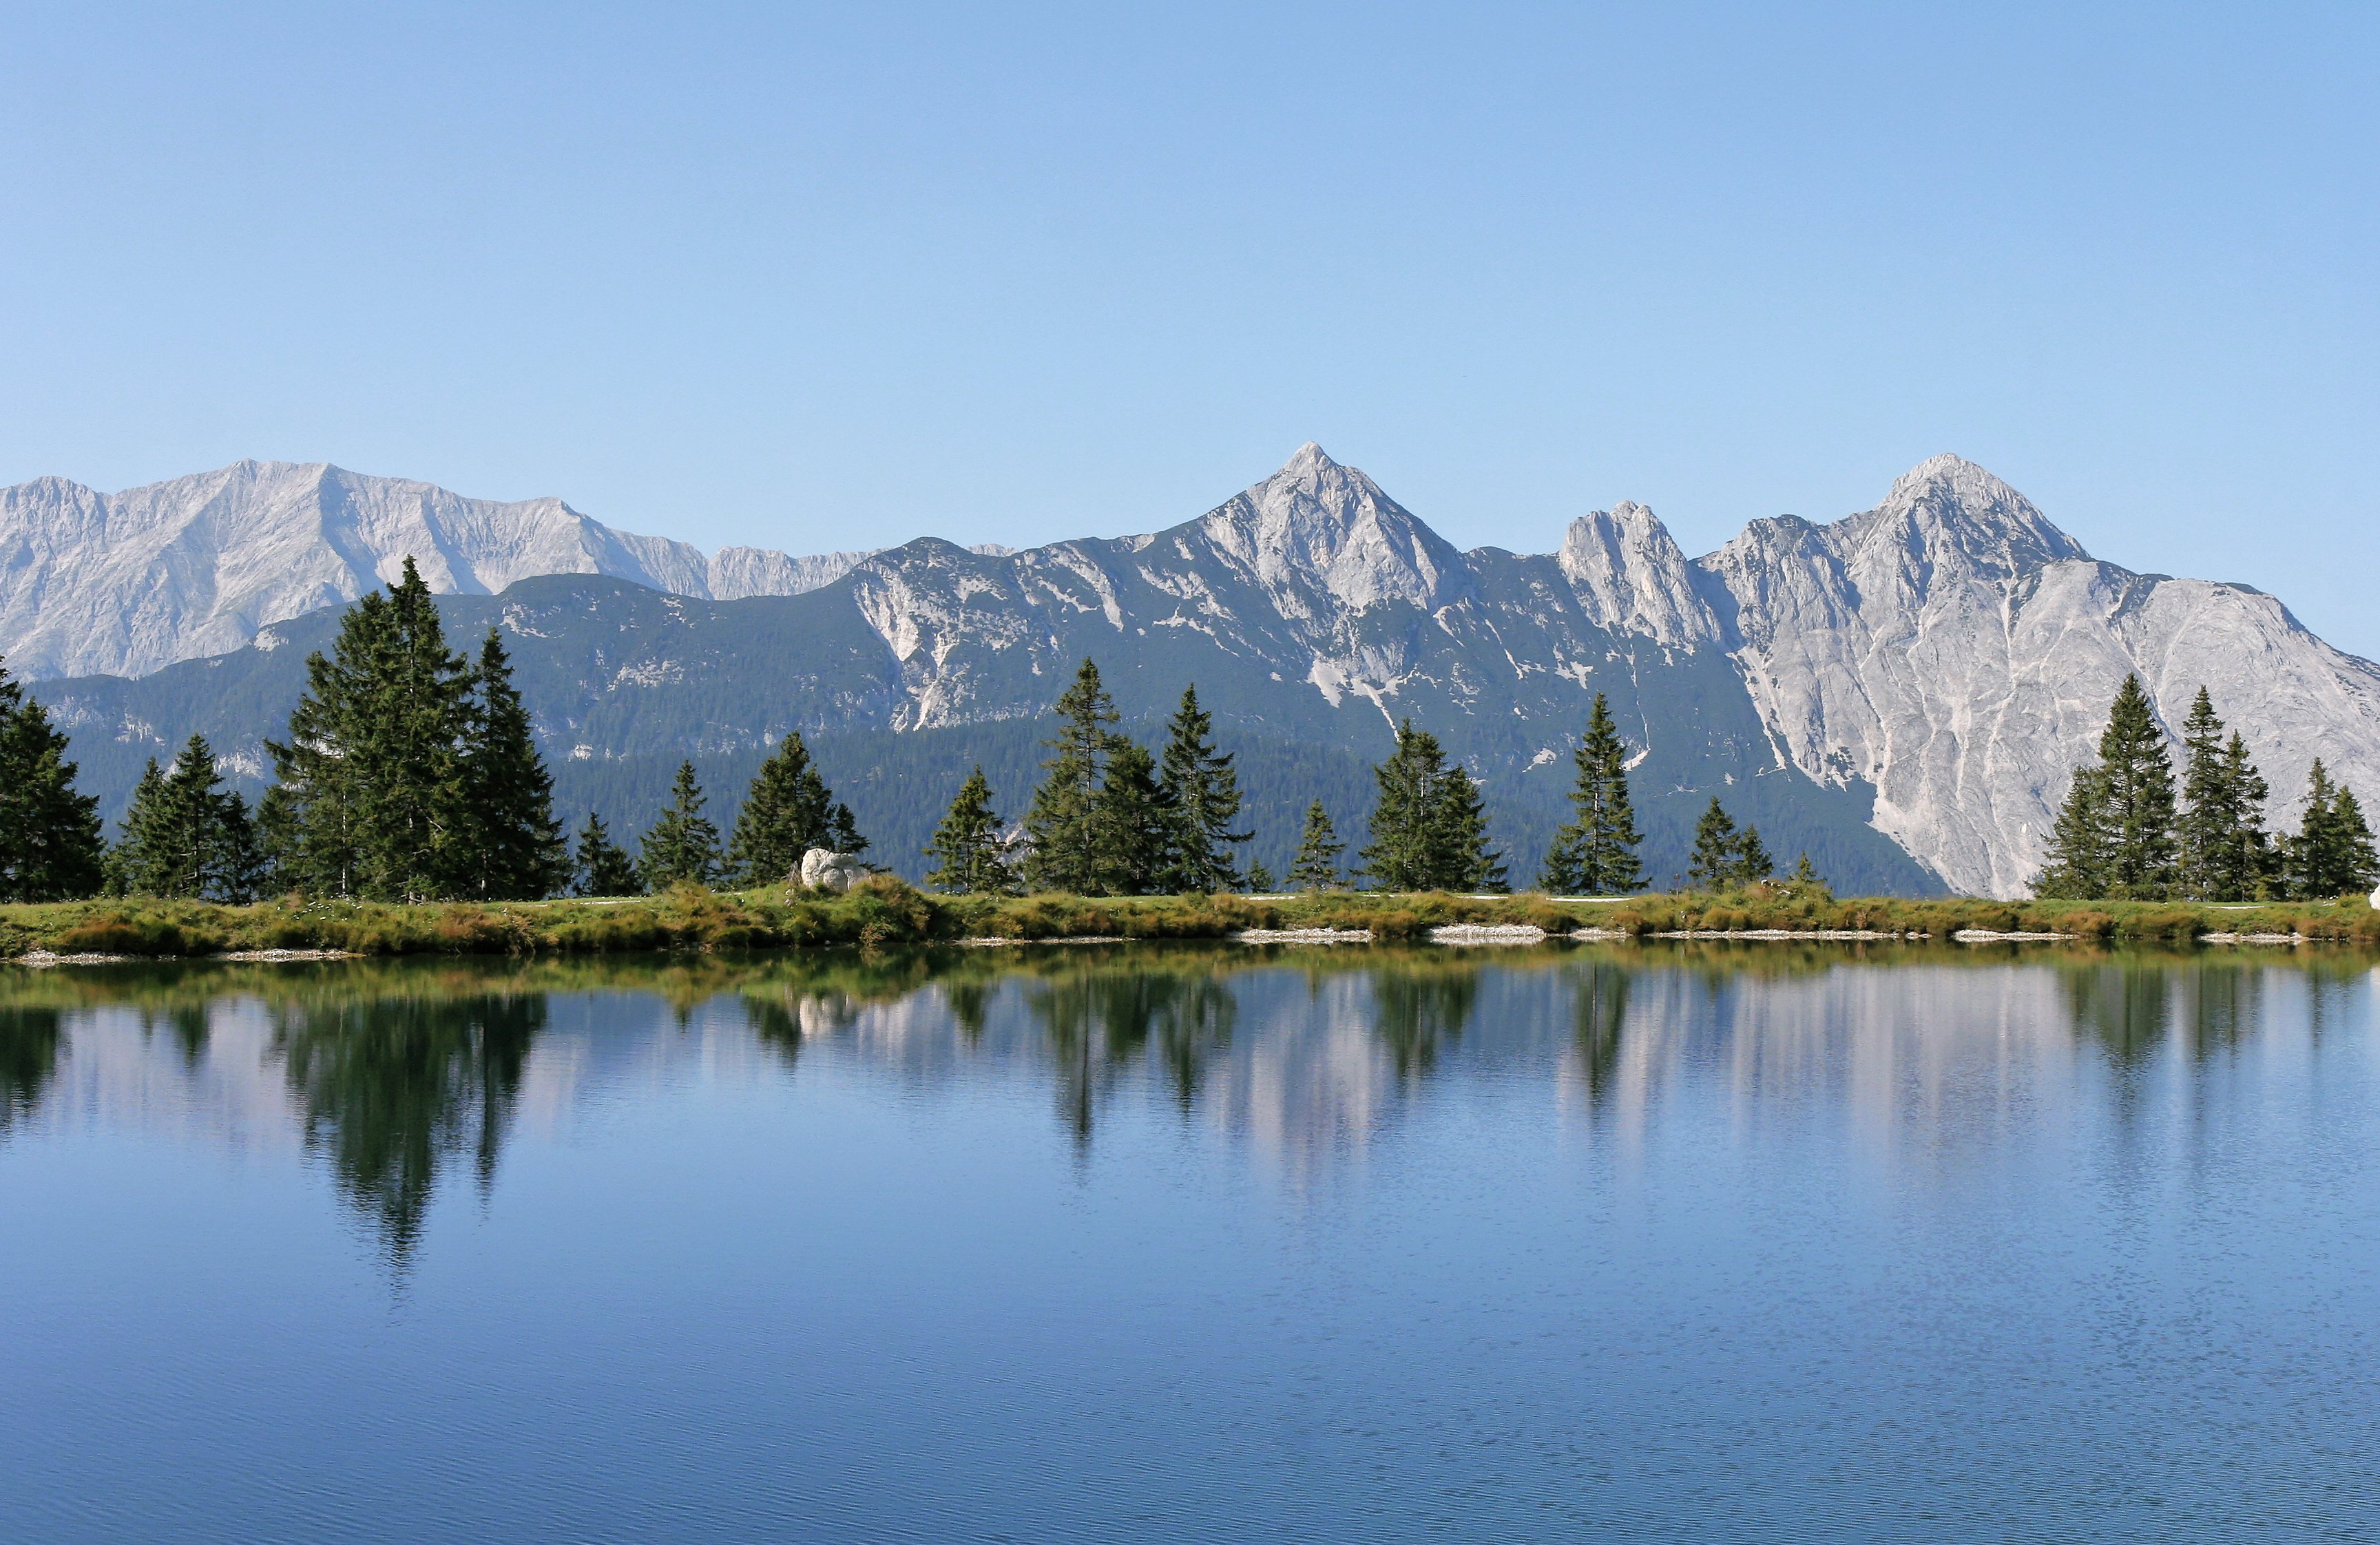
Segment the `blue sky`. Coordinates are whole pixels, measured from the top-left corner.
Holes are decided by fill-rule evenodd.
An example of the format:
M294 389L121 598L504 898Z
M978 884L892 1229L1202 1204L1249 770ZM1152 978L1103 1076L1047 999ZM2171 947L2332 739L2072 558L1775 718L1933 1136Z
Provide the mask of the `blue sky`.
M809 550L937 535L1011 543L1147 529L1194 516L1317 439L1458 541L1548 550L1572 514L1632 497L1654 506L1696 553L1763 513L1830 518L1874 503L1900 470L1947 449L1992 466L2103 558L2267 587L2341 646L2376 656L2374 194L2380 182L2380 12L2347 8L1662 6L1641 7L0 7L0 483L53 472L111 489L253 456L330 461L499 498L550 493L628 529Z

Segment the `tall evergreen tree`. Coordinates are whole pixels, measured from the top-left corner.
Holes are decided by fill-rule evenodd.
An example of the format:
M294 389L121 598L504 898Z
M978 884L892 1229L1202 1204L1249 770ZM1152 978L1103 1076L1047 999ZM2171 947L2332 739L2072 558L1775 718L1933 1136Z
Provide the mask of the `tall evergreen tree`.
M552 810L552 779L536 747L532 722L515 684L498 629L491 627L483 645L465 706L461 783L471 839L461 854L465 893L485 899L539 899L554 894L569 884L573 867L565 834Z
M1111 729L1119 718L1093 660L1087 658L1055 707L1062 722L1056 735L1044 743L1054 754L1043 764L1044 779L1035 792L1024 827L1030 845L1025 863L1026 880L1034 889L1099 895L1102 890L1108 855L1103 845L1100 817L1101 797L1116 737Z
M2325 899L2372 887L2380 862L2374 856L2373 837L2353 792L2334 783L2319 758L2310 770L2308 797L2299 832L2286 843L2287 878L2291 893L2302 899Z
M2100 770L2110 843L2108 896L2119 899L2160 899L2169 897L2179 879L2174 780L2168 743L2137 676L2130 675L2118 694L2101 745Z
M2031 884L2036 897L2047 899L2092 899L2106 897L2111 881L2110 826L2106 812L2105 784L2096 762L2078 767L2054 824L2043 868Z
M1097 803L1094 822L1099 894L1146 895L1165 888L1184 827L1181 814L1172 804L1166 789L1159 782L1156 762L1146 748L1125 736L1113 737Z
M1168 729L1168 737L1160 764L1159 785L1174 828L1157 888L1178 894L1220 892L1233 889L1241 883L1230 849L1248 840L1252 833L1232 830L1243 805L1232 754L1218 752L1211 741L1211 716L1201 708L1194 684L1186 689Z
M1300 842L1287 880L1291 888L1299 892L1339 889L1342 880L1337 863L1346 845L1336 837L1335 829L1320 799L1312 802L1305 817Z
M2271 835L2265 829L2265 808L2270 788L2251 758L2242 737L2234 730L2225 746L2223 779L2236 816L2225 848L2213 873L2216 893L2214 899L2233 901L2254 900L2266 894L2277 874L2277 856Z
M475 834L463 776L471 672L446 646L433 598L408 556L400 584L362 597L343 620L332 656L309 658L307 691L291 717L287 743L270 742L295 839L287 855L295 882L322 892L391 899L420 899L458 893L468 887L468 851Z
M1755 826L1746 823L1741 829L1735 842L1732 879L1739 883L1755 884L1770 878L1774 872L1774 863Z
M1476 784L1464 768L1448 762L1434 734L1415 730L1408 719L1398 728L1396 750L1374 769L1378 794L1370 823L1371 842L1360 852L1365 874L1389 890L1472 889L1501 887L1505 870L1499 855L1488 847L1484 812Z
M1739 829L1716 795L1697 823L1686 877L1690 887L1705 890L1721 889L1735 880L1741 860Z
M55 729L42 704L29 698L5 669L0 669L0 900L40 902L94 895L102 884L103 842L96 800L75 790L77 766L65 758L67 738Z
M643 894L645 887L634 859L613 839L599 815L590 812L579 831L574 863L577 893L583 897L615 897Z
M965 781L925 851L938 863L928 882L945 891L968 894L1006 895L1016 891L1018 879L982 767L978 764Z
M1625 748L1610 718L1605 694L1598 691L1591 707L1588 728L1575 754L1576 781L1570 796L1573 819L1559 829L1541 867L1540 887L1556 894L1621 895L1639 889L1644 883L1638 849L1642 839L1634 823L1625 768Z
M246 803L236 791L225 790L212 749L202 736L194 734L176 758L170 776L150 759L125 820L122 838L110 858L111 887L131 894L232 902L252 900L259 867L256 839Z
M638 862L639 875L648 889L658 892L680 883L708 884L718 877L721 863L718 827L701 814L706 800L690 761L685 761L674 778L672 803L641 840Z
M798 731L788 731L754 779L736 821L726 859L727 870L747 887L777 882L797 872L804 854L813 847L854 854L868 847L846 806L835 800L815 766Z
M2164 899L2181 883L2173 771L2166 740L2137 675L2128 675L2113 704L2095 764L2079 770L2053 830L2047 861L2034 887L2037 896L2076 899Z
M2256 899L2271 878L2272 852L2264 827L2264 808L2269 791L2237 731L2225 738L2223 723L2216 714L2208 691L2202 685L2182 728L2185 756L2177 845L2180 895L2194 899L2231 903Z

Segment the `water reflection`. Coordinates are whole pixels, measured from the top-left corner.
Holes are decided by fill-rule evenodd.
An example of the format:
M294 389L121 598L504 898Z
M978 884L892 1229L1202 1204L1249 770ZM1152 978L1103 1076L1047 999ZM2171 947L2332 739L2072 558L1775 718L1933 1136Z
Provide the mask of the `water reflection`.
M2317 1039L2371 1017L2370 962L2343 953L2261 958L1689 946L1614 949L1277 951L1210 947L833 953L761 959L153 967L11 975L0 988L0 1139L49 1119L200 1132L242 1147L286 1140L314 1156L395 1273L406 1271L449 1176L488 1190L525 1106L565 1127L591 1092L629 1080L808 1079L815 1060L918 1092L1020 1076L1045 1086L1061 1129L1083 1155L1111 1117L1163 1118L1240 1144L1290 1181L1318 1175L1427 1103L1433 1085L1455 1077L1545 1095L1603 1131L1641 1131L1661 1101L1679 1092L1722 1090L1746 1120L1830 1102L1885 1144L1921 1136L1929 1153L1987 1141L2045 1099L2074 1100L2078 1068L2113 1071L2113 1113L2131 1120L2144 1070L2165 1058L2183 1069L2231 1057L2284 1019Z

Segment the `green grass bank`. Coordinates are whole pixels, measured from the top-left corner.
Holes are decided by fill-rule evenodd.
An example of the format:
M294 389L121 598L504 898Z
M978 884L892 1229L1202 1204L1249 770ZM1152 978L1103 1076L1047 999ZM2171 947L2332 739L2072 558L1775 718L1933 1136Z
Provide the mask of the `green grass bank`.
M1048 895L1019 898L947 897L881 879L841 897L770 888L735 893L689 888L649 898L508 903L376 904L288 898L245 906L126 899L0 907L0 959L53 956L200 957L259 951L334 951L363 956L582 954L791 948L828 945L891 946L990 937L1026 941L1068 938L1192 939L1226 937L1245 929L1368 929L1379 941L1415 941L1447 924L1530 924L1558 935L1586 926L1633 936L1774 931L1798 935L1845 933L1942 940L1962 931L2053 935L2082 940L2190 944L2209 935L2263 935L2380 947L2380 916L2361 897L2335 903L2279 903L2243 909L2181 903L2055 902L1799 897L1769 891L1639 897L1614 901L1343 892L1274 898L1232 896L1106 899Z

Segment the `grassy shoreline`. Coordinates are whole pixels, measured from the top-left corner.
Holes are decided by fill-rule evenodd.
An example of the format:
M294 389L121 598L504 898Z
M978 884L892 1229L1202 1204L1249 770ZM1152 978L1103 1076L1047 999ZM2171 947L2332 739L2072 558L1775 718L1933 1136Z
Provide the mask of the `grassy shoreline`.
M322 951L365 956L591 954L663 950L776 949L831 945L890 946L993 938L1026 942L1068 938L1191 939L1228 937L1246 929L1363 929L1385 943L1426 938L1434 927L1527 924L1555 935L1589 927L1626 936L1852 934L1892 938L1945 940L1964 931L2188 945L2210 935L2263 935L2380 947L2380 913L2364 903L2278 903L2240 909L2191 903L2002 902L1983 899L1818 899L1755 892L1637 897L1608 900L1344 892L1276 898L1232 896L1118 899L947 897L882 880L841 897L768 888L729 893L690 888L643 899L404 905L282 899L244 906L130 899L0 906L0 959L83 955L186 959L259 951Z

